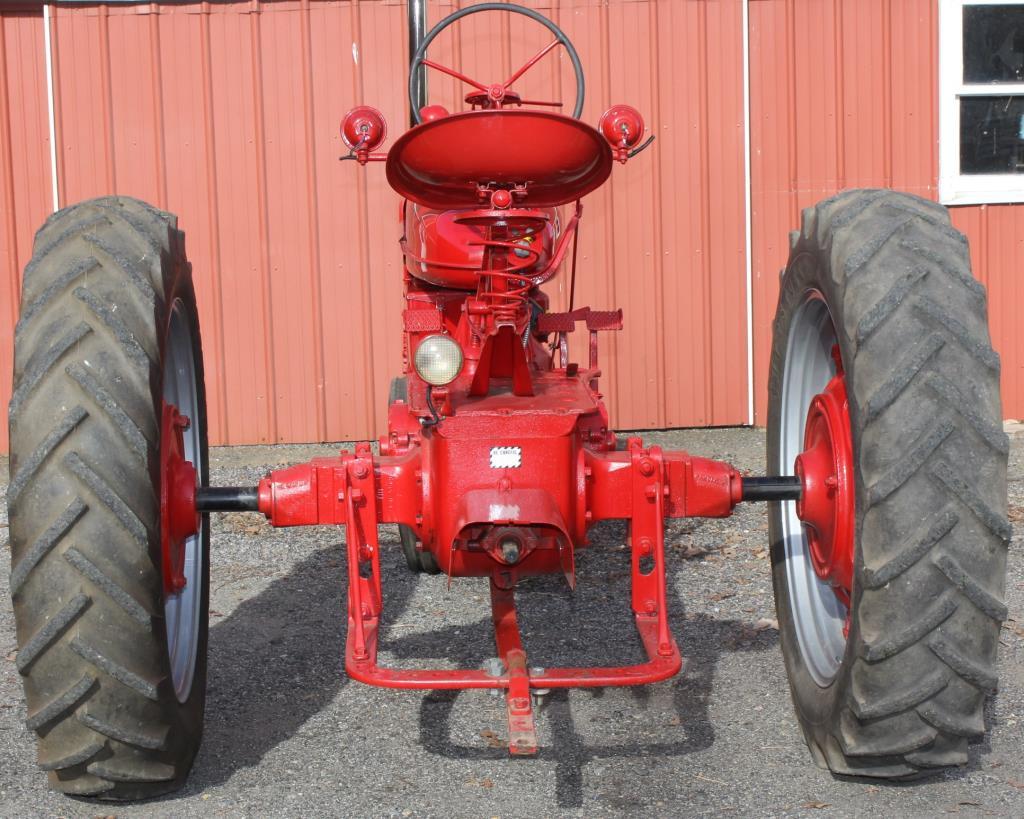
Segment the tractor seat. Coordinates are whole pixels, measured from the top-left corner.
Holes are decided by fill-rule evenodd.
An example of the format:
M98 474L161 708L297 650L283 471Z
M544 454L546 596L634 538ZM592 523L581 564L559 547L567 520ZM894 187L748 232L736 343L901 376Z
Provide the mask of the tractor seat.
M578 120L559 114L534 110L502 109L462 112L426 122L406 132L389 150L386 165L387 182L402 196L427 208L444 209L480 206L479 188L490 186L510 188L525 185L525 196L518 197L515 206L533 208L553 207L575 201L603 184L612 169L611 147L597 130Z

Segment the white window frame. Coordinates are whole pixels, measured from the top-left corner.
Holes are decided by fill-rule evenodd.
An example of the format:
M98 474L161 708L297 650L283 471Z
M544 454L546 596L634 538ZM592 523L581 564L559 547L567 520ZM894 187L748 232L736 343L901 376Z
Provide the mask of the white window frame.
M1024 0L939 0L939 201L946 205L988 204L1024 202L1024 174L960 174L960 96L997 96L1024 95L1024 83L968 84L963 83L963 10L965 6L982 5L1024 5Z

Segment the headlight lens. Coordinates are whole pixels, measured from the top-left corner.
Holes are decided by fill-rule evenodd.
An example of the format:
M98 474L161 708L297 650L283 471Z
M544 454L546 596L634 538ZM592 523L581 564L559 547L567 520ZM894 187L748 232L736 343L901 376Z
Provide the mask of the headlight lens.
M458 343L449 337L442 335L432 335L424 339L417 347L414 356L414 367L417 373L424 381L433 386L443 386L453 381L461 371L464 359L462 350Z

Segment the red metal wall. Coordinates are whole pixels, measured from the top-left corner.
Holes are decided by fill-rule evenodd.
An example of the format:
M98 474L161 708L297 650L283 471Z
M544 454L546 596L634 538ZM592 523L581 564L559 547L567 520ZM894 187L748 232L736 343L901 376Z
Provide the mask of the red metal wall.
M938 1L930 0L750 0L754 335L757 423L764 423L771 324L778 291L778 273L788 254L788 231L799 225L799 210L846 187L890 187L937 199L938 151ZM1020 269L1024 239L1024 205L993 205L951 208L953 222L970 240L974 272L988 287L992 336L1001 356L1004 417L1024 417L1024 332L1019 318L1024 295Z
M397 198L386 185L382 168L339 165L338 119L351 104L380 106L396 134L405 123L405 4L367 0L282 0L271 2L56 7L52 22L58 179L61 205L110 191L139 196L181 214L198 285L207 358L212 439L221 443L356 439L379 432L389 380L400 359L400 260L397 253ZM605 356L610 406L619 428L747 423L741 0L539 0L529 3L555 19L579 48L588 78L585 120L595 122L606 105L623 100L641 107L658 139L653 149L615 172L611 183L585 200L578 301L598 307L623 306L627 323ZM750 0L754 335L757 422L764 420L764 386L777 279L800 208L845 186L887 185L934 197L936 188L937 0ZM32 232L52 207L41 8L18 5L0 15L0 373L10 372L19 274L30 253ZM1005 415L1024 416L1024 348L1014 318L1020 287L1015 277L1024 207L957 208L953 219L971 238L977 271L989 286L994 337L1003 358ZM509 67L547 42L546 33L528 20L493 14L466 19L456 37L439 39L433 55L480 77L506 76ZM537 67L522 88L532 96L570 97L573 78L564 59ZM452 107L455 83L434 77L432 97ZM430 23L468 1L429 3ZM0 376L0 405L6 407L11 383ZM561 281L554 301L564 304L567 282ZM6 450L6 422L0 428L0 451Z
M39 9L0 5L0 407L0 452L7 452L6 408L10 398L13 333L18 314L20 272L30 257L33 233L52 210L48 127L42 19Z
M55 8L52 25L60 202L64 204L112 191L141 197L180 214L198 284L206 351L212 440L229 443L367 438L380 430L388 386L400 357L400 261L397 251L397 198L384 182L383 168L339 165L338 119L351 104L380 106L396 133L407 119L405 110L406 10L400 2L282 2ZM642 108L659 139L654 150L616 172L610 185L588 198L580 250L579 303L624 307L628 323L606 354L611 409L620 427L733 424L745 422L741 22L739 0L700 3L551 0L532 4L561 24L582 55L588 80L585 119L594 123L608 104L626 100ZM4 19L5 29L23 28L28 55L6 50L4 86L32 100L32 125L14 117L2 149L19 155L1 190L17 200L16 225L2 227L4 303L0 368L8 373L17 276L27 257L29 231L46 215L50 185L41 24L37 15ZM548 33L528 20L492 14L467 19L456 37L439 39L434 55L484 79L500 75L550 40ZM572 74L564 57L528 74L523 91L553 99L572 94ZM453 105L454 83L435 78L434 99ZM437 1L428 7L431 24L456 5ZM8 403L9 381L0 379L0 403ZM564 280L555 299L565 300Z

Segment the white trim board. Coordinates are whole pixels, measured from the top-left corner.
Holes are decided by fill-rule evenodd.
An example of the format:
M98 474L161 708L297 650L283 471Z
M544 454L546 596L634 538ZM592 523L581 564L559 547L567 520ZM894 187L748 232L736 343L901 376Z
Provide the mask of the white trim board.
M940 202L949 205L1024 202L1024 174L960 174L960 97L1024 95L1024 83L964 84L963 79L963 10L965 6L1004 5L1024 5L1016 0L939 0L939 129L938 133L939 167L938 189Z

